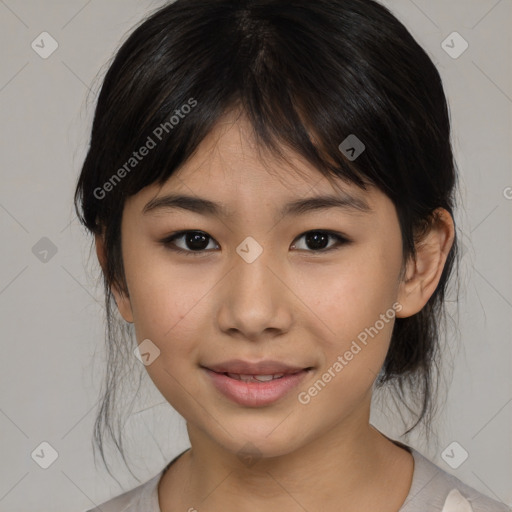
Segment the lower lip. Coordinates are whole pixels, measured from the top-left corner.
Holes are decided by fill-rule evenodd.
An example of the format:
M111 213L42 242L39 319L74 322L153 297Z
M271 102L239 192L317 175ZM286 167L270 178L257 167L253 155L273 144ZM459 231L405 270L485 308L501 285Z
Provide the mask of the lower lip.
M286 395L302 381L309 372L309 370L303 370L294 374L285 375L281 378L263 382L246 382L229 377L225 374L217 373L209 369L205 368L205 370L212 380L215 387L228 398L240 405L255 407L267 405L273 403Z

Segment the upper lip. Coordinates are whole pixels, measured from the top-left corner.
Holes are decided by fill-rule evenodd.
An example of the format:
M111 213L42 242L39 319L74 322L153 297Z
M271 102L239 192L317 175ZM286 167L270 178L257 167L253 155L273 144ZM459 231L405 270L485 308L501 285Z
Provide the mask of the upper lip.
M265 360L257 362L251 362L238 359L233 359L216 364L205 366L204 367L218 373L228 373L244 375L270 375L283 373L285 374L295 373L312 367L308 367L289 365L279 361L271 360Z

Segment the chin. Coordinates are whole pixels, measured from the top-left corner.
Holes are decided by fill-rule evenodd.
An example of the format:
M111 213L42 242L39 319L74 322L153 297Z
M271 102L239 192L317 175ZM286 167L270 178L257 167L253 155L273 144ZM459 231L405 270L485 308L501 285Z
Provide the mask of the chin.
M301 438L301 428L291 428L291 425L285 425L286 421L282 422L286 415L264 421L244 420L243 422L231 421L229 429L231 436L223 430L217 431L217 435L212 436L218 445L235 455L243 462L246 458L253 464L256 460L284 456L293 452L305 444L308 440Z

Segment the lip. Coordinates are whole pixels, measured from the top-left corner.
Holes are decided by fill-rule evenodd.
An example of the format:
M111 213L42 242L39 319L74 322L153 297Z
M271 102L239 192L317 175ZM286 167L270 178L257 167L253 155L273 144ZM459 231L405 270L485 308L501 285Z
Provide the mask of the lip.
M259 363L250 363L239 360L234 360L220 364L202 368L210 379L216 389L232 401L240 405L250 407L259 407L271 404L286 396L291 390L299 385L310 372L311 367L294 367L275 361L263 361ZM259 375L284 374L281 378L260 382L238 380L227 375L225 373L248 375Z

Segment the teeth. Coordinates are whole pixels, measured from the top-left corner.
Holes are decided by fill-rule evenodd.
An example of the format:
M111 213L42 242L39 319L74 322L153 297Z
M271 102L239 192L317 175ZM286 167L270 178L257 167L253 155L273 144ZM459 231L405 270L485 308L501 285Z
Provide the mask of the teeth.
M261 382L265 382L280 378L285 374L283 373L276 374L272 375L243 375L239 374L227 373L229 377L237 380L241 380L247 382L253 382L257 381Z
M275 377L272 375L258 375L254 376L254 378L259 381L261 381L263 382L272 380L277 377Z

